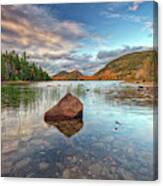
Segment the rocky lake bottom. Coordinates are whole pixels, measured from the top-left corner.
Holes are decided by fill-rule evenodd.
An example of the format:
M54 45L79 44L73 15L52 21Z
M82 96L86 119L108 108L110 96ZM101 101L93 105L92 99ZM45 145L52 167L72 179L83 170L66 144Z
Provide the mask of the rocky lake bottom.
M94 179L125 180L154 180L157 173L155 169L156 164L155 159L157 155L155 151L154 120L153 112L154 106L152 88L148 87L147 88L134 84L117 81L52 81L50 82L41 82L24 85L2 85L2 107L1 112L2 124L1 128L2 138L2 155L1 159L2 163L2 176L7 177L26 177L49 178ZM82 122L71 123L71 128L66 122L60 127L50 125L44 121L44 114L47 110L58 102L67 92L70 92L81 100L84 106L83 118Z

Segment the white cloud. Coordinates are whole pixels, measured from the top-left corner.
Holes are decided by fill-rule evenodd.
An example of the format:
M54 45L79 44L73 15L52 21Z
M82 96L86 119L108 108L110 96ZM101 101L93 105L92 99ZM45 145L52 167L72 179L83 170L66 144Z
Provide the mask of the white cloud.
M150 34L153 34L153 29L154 25L152 21L148 21L144 22L144 30L146 30L150 32Z
M57 19L52 17L45 11L43 9L33 5L17 5L11 6L2 6L2 49L9 49L11 50L16 48L21 50L17 51L19 52L25 49L30 53L35 49L35 53L39 55L45 55L47 54L55 56L68 53L72 50L75 49L79 40L87 36L87 33L85 29L83 24L74 22L69 20L61 21Z

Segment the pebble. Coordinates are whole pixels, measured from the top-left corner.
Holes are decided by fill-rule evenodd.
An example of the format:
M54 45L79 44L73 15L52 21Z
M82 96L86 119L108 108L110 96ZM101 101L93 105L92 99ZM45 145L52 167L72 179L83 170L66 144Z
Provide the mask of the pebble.
M28 173L26 177L28 178L31 178L35 176L34 173L29 173L29 175Z
M2 147L2 153L10 153L17 150L17 149L19 142L17 141L13 141L5 143L4 147Z
M2 163L1 168L2 175L3 174L9 174L11 170L12 166L12 162L4 162L6 163Z
M43 140L39 139L35 139L31 141L32 145L41 145L43 142Z
M47 170L49 166L49 163L45 162L41 162L39 165L39 169L42 171L43 170Z
M59 172L56 172L55 175L58 176L59 176Z
M115 121L115 124L120 125L122 124L118 121Z
M104 148L104 144L103 143L97 142L98 143L94 143L92 146L92 147L99 148Z
M78 167L74 167L72 168L71 169L72 172L77 172L78 171Z
M113 132L117 132L118 128L116 127L112 129Z
M31 141L31 136L24 136L23 138L22 136L22 141L25 142L29 141L30 139Z
M56 164L56 168L57 166L60 170L63 166L63 164L58 162Z
M41 156L42 155L43 155L47 154L43 151L40 151Z
M16 163L14 167L16 168L14 169L19 169L24 167L28 165L30 161L30 158L26 158L26 159L21 160Z
M83 160L82 159L79 160L82 164Z
M117 164L115 160L113 160L111 164L114 166Z
M72 163L76 163L77 161L77 160L76 156L73 156L72 159Z
M101 164L96 163L94 164L89 167L89 171L88 174L91 173L91 175L98 175L96 176L100 175L103 170L103 166L99 165Z
M61 154L61 151L58 150L57 153L58 155Z
M25 154L27 151L27 149L25 148L20 148L19 151L21 154Z
M67 160L73 163L76 163L77 161L77 160L76 156L69 156L68 155Z
M119 168L118 171L118 172L123 179L126 180L135 180L135 179L132 173L128 171L123 168Z
M107 136L103 138L103 141L109 143L113 141L114 141L114 137L112 136Z
M134 155L134 152L133 148L128 148L128 154L130 155Z
M63 172L63 178L68 179L70 177L70 173L69 169L65 169Z
M117 167L114 166L110 167L110 172L114 174L115 172L116 174L116 168Z

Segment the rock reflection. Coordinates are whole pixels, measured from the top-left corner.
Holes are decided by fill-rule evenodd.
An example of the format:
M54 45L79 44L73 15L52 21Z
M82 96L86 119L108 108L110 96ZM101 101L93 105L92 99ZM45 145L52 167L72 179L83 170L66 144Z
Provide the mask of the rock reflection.
M82 120L74 119L71 120L60 121L56 121L58 122L52 121L48 122L46 121L47 124L51 126L54 126L62 133L67 137L71 137L72 136L80 131L84 124Z

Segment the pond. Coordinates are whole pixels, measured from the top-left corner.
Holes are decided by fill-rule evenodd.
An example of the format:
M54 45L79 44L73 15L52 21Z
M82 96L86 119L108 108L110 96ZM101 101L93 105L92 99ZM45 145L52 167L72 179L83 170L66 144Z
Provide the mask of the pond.
M42 177L46 178L105 179L110 179L149 180L153 180L155 175L154 163L153 107L151 103L142 96L135 94L138 85L131 84L118 81L52 81L50 82L44 82L32 83L28 85L2 85L1 112L1 116L2 124L1 128L2 138L2 176L13 177ZM77 127L68 128L68 131L47 124L44 120L44 114L47 110L58 102L67 92L70 92L78 97L82 101L84 106L83 121L79 123L72 124ZM123 97L119 96L124 91Z

